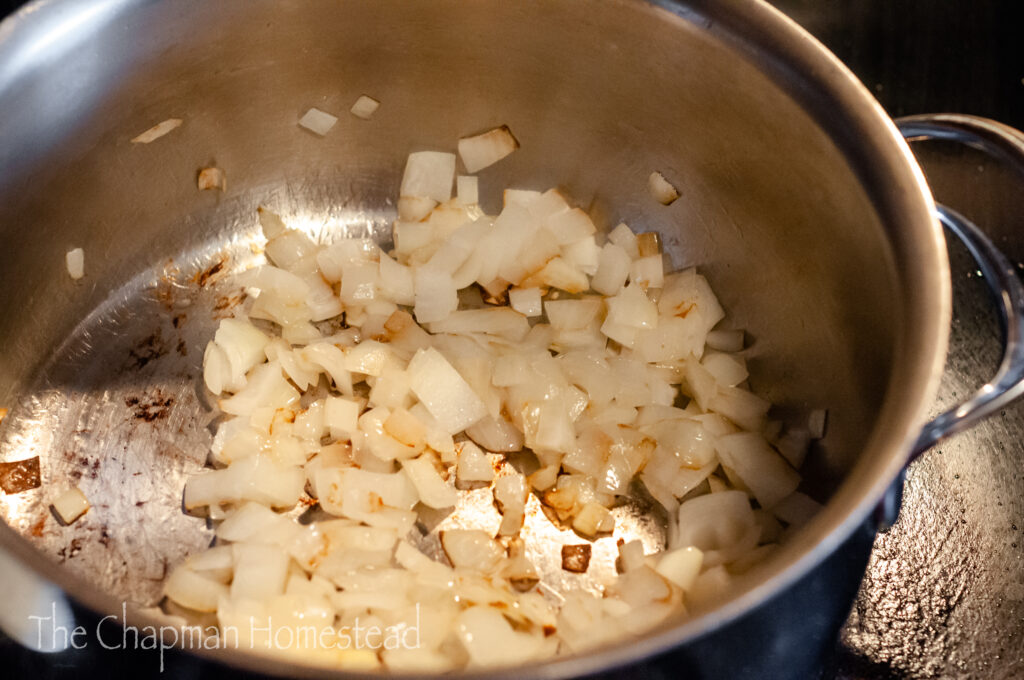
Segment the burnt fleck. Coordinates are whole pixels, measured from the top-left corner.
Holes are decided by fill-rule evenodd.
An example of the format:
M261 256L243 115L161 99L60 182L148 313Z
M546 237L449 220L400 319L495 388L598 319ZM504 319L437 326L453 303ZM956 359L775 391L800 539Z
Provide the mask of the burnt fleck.
M41 483L39 456L13 462L0 462L0 487L7 494L15 494L39 487Z
M102 526L100 534L99 543L105 547L109 547L111 538L108 528L106 526Z
M232 295L223 295L218 297L214 305L214 311L213 318L218 319L230 316L230 310L242 304L247 298L247 293L243 289Z
M561 550L562 562L562 569L574 573L583 573L587 571L591 557L591 544L581 544L579 545L563 545Z
M174 402L174 398L169 396L165 396L158 392L156 394L148 397L149 398L130 397L125 400L125 404L133 411L133 416L137 419L147 422L153 422L167 417Z
M135 368L140 369L144 367L152 361L159 358L167 353L166 347L164 346L159 329L145 338L133 349L129 351L129 355Z
M177 345L176 350L181 356L187 356L188 353L186 344L184 340L180 340Z
M62 562L68 559L74 558L78 554L80 553L82 548L81 539L77 538L73 538L69 545L62 548L57 552L58 556Z
M180 314L173 317L172 322L173 327L177 329L182 325L187 318L186 314Z
M196 275L193 279L195 283L201 287L205 286L214 277L223 270L227 261L227 257L222 257L221 259L206 269Z
M46 521L46 515L44 515L29 529L29 534L34 537L41 537L43 534Z

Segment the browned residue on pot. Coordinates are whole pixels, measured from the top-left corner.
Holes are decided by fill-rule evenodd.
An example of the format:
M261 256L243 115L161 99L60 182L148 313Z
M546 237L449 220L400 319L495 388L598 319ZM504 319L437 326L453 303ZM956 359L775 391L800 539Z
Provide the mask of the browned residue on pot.
M41 483L39 456L13 462L0 462L0 486L6 494L15 494L39 487Z

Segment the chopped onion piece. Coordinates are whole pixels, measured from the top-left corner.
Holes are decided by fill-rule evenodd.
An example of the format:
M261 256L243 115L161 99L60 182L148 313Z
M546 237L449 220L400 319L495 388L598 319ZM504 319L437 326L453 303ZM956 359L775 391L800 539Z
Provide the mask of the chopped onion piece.
M495 502L502 516L502 521L498 530L498 536L514 536L518 534L523 524L525 516L525 507L529 488L523 475L516 473L500 476L495 482L494 491Z
M172 118L163 121L157 124L138 135L131 140L132 143L138 143L147 144L167 134L183 124L182 119Z
M472 606L461 613L456 622L456 635L465 648L472 665L482 667L504 666L523 663L538 657L543 649L543 638L515 631L506 619L495 608L483 606Z
M408 158L400 190L400 197L420 197L443 203L450 199L455 172L455 155L450 153L427 151L411 153Z
M616 245L624 250L629 256L631 260L639 257L639 244L636 235L628 225L624 223L619 223L607 236L608 242Z
M476 136L461 138L458 142L459 155L469 173L475 173L493 164L509 155L518 148L519 144L507 126L502 126Z
M441 546L452 565L458 568L465 568L487 573L493 571L499 564L504 555L504 549L486 533L480 530L453 529L440 532Z
M661 555L655 568L657 572L677 585L684 590L689 590L699 574L703 560L703 553L698 549L692 546L688 546L665 552Z
M434 672L521 662L594 648L712 602L820 508L796 488L811 434L824 435L824 411L812 413L808 430L766 418L771 404L748 390L742 331L713 331L725 314L706 279L693 269L667 274L658 235L620 224L602 241L590 216L557 190L505 189L500 215L484 215L476 176L455 176L455 154L428 151L409 154L403 177L389 254L368 237L344 237L324 246L265 208L258 209L268 263L237 275L252 300L220 323L204 355L203 376L225 417L218 423L209 454L215 468L187 479L183 504L214 522L217 546L189 558L169 576L165 590L171 605L213 614L220 625L336 626L335 630L416 625L416 648L318 651L295 644L279 651L346 669ZM618 576L606 579L605 537L617 530L612 511L637 479L668 513L667 550L646 555L640 541L619 542ZM596 554L601 566L586 577L553 574L555 582L602 586L603 598L587 591L539 592L543 554L520 538L529 511L531 541L546 516L556 532L570 527L582 541L560 546L563 570L584 574ZM459 141L459 152L470 172L501 159L516 146L507 128ZM436 532L450 566L431 558L437 548L427 531ZM364 97L351 110L369 116L377 103ZM332 520L301 511L313 502Z
M432 461L427 457L422 456L415 459L402 461L402 467L415 486L419 494L421 502L432 508L446 508L456 506L457 496L453 488L447 485L438 473Z
M436 349L418 350L410 362L408 369L411 389L441 426L448 432L454 434L461 431L475 423L487 415L487 408L469 385L444 357Z
M370 119L375 112L380 107L380 102L366 95L361 95L351 107L350 112L357 117L366 120Z
M648 187L651 194L654 198L664 205L669 205L679 198L680 195L677 189L670 183L665 178L660 172L655 171L649 176Z
M226 585L182 565L172 570L163 587L164 594L170 599L182 606L200 612L216 612L221 599L229 596L229 589Z
M820 504L802 492L795 492L772 507L771 512L777 517L791 526L799 527L804 525L820 512L822 508Z
M751 433L739 433L719 437L717 447L722 463L732 469L749 488L762 507L770 509L777 503L795 491L801 478L776 451L760 435Z
M336 440L351 438L358 428L358 420L361 408L359 403L347 398L328 396L324 403L324 424L329 429L331 437Z
M479 201L478 178L474 176L459 175L457 178L457 197L460 204L467 205L476 205Z
M630 272L632 261L628 253L616 244L608 243L602 248L598 258L597 270L591 282L591 287L596 291L604 295L615 295L625 284Z
M69 525L75 521L90 509L90 505L84 493L77 487L71 487L60 494L53 500L52 505L54 510L65 525Z
M572 528L587 538L593 538L599 535L610 534L614 528L614 520L608 509L598 503L591 502L584 505L573 521Z
M527 317L533 317L542 315L542 300L541 293L539 288L512 288L509 292L509 303L514 310Z
M298 125L318 135L323 136L337 123L338 118L314 107L309 109L298 121Z
M74 248L66 253L65 260L66 268L70 277L76 281L84 277L84 250L81 248Z
M488 456L477 446L471 442L463 442L458 450L458 461L456 469L457 479L461 482L490 482L494 477L494 468Z
M219 189L226 192L226 177L224 171L216 167L202 168L198 173L197 182L198 190L204 190Z

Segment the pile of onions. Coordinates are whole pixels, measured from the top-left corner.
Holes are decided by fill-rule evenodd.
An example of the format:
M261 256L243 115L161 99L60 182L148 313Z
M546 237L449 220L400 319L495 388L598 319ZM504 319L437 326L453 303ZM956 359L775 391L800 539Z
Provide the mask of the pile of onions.
M344 668L430 671L514 664L582 650L633 634L720 596L734 577L768 554L787 529L805 522L818 505L796 490L810 432L768 420L769 403L747 390L742 331L714 330L725 314L705 278L692 269L667 274L657 235L619 225L602 239L589 215L556 191L506 190L500 215L486 215L478 204L476 177L456 177L456 154L427 151L410 154L401 186L392 252L360 237L320 245L261 208L268 264L238 275L254 297L235 318L223 319L204 356L204 379L221 412L208 471L187 480L184 506L216 520L216 545L176 566L165 585L171 609L213 614L222 630L233 626L242 646ZM581 544L615 530L610 509L638 480L666 510L671 522L666 550L647 555L638 541L620 543L619 579L599 597L587 592L545 590L518 537L529 493L538 495L552 520L579 533ZM445 561L430 559L409 539L420 512L456 506L463 488L491 485L502 520L495 535L463 528L442 532ZM416 646L350 640L351 644L301 644L299 635L274 636L278 628L310 626L350 636L356 621L363 631L417 627ZM517 144L506 127L459 141L464 164L478 170L512 152ZM496 475L490 457L526 450L536 458L533 474ZM302 524L282 513L315 502L331 519ZM566 569L586 570L587 546L573 546Z

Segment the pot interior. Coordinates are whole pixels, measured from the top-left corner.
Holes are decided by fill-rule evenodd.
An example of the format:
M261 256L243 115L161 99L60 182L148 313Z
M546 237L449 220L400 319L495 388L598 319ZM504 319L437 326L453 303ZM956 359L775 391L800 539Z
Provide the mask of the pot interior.
M829 409L828 431L804 469L806 491L824 503L846 482L847 496L759 578L782 571L837 528L900 454L898 444L912 432L943 337L941 308L913 311L942 296L942 260L916 176L857 86L809 44L794 30L766 9L674 5L664 8L637 2L282 2L234 0L157 3L110 0L98 3L66 1L9 19L0 32L0 196L4 209L0 255L0 405L11 409L0 431L0 460L41 457L41 488L0 498L5 523L47 558L36 564L54 574L74 573L68 587L91 603L156 603L168 567L211 542L206 522L181 512L182 480L202 467L211 439L201 378L202 347L242 294L229 275L258 261L256 205L266 205L318 239L365 233L387 238L405 157L417 149L454 150L456 139L506 123L522 145L515 154L479 174L484 208L497 211L502 187L561 188L607 230L623 220L638 231L658 231L674 269L699 265L728 311L725 327L747 330L752 389L778 405L777 416L793 422L817 407ZM55 493L76 483L95 508L71 527L60 526L47 508ZM322 139L296 126L297 119L312 106L339 115L338 124ZM668 208L651 199L645 183L654 169L671 179L683 196ZM182 127L151 144L131 144L132 137L168 117L183 119ZM227 191L197 191L196 172L212 164L226 171ZM74 283L64 270L64 253L76 246L85 249L86 278ZM382 102L369 122L346 113L362 93ZM819 59L826 75L796 71L803 57ZM756 42L748 29L758 21L775 31ZM101 601L81 590L84 581L109 598ZM910 402L884 415L897 398Z

